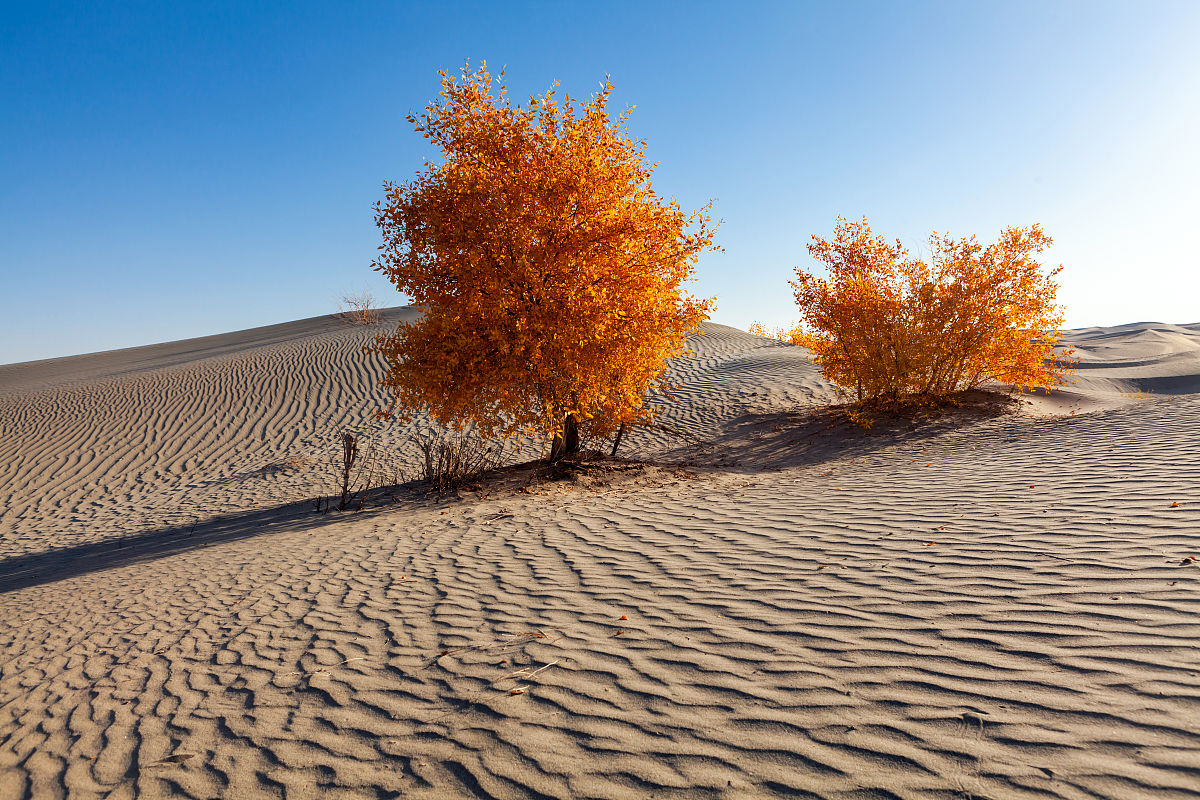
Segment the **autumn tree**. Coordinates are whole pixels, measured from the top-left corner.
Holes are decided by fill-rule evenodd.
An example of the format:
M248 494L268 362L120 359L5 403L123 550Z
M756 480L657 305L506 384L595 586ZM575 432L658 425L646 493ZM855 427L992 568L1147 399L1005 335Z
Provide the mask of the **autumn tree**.
M853 393L858 400L893 403L911 399L936 399L994 381L1026 388L1049 388L1062 384L1070 370L1070 354L1057 351L1063 315L1055 303L1057 267L1045 274L1035 257L1053 242L1038 225L1005 229L995 243L983 246L973 237L957 239L935 233L929 238L929 261L911 257L899 241L889 242L872 232L866 220L851 222L839 218L832 241L814 235L807 250L828 272L822 279L798 266L792 285L806 331L796 341L812 349L827 379Z
M495 81L484 67L455 76L442 75L440 99L407 120L441 152L441 163L429 163L407 184L388 183L374 214L384 240L374 266L422 311L421 318L377 339L374 347L387 361L383 385L391 392L391 410L406 416L425 409L440 423L458 427L472 423L484 435L540 434L551 441L550 458L554 461L578 450L581 436L605 437L652 418L647 396L670 389L663 378L668 360L684 351L685 337L706 318L713 301L696 299L681 289L692 277L699 253L714 248L709 205L690 214L653 191L645 141L633 141L625 131L628 112L613 120L609 115L610 82L586 104L556 95L555 87L523 106L510 104L500 75Z

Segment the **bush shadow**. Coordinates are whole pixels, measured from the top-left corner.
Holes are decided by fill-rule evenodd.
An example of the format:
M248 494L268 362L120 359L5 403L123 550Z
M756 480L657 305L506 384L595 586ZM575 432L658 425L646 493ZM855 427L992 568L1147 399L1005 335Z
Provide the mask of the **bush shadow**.
M772 471L814 465L846 457L857 458L894 445L931 439L945 433L996 418L1011 410L1018 401L1008 395L987 391L968 392L951 405L911 408L893 412L866 412L872 426L866 428L851 419L852 406L827 406L772 413L744 415L731 422L719 436L672 451L669 455L682 465L702 471Z

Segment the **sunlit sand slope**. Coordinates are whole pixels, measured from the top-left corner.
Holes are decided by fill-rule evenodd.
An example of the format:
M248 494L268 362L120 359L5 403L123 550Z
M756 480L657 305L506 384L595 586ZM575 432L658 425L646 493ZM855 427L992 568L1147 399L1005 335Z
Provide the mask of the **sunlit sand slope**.
M385 402L376 384L382 373L382 361L362 356L361 347L400 318L412 318L412 311L395 309L377 326L352 326L331 316L195 340L0 367L0 534L5 539L0 555L42 548L45 535L68 534L72 543L159 525L180 524L234 510L297 498L312 476L283 468L287 457L313 458L328 453L341 430L372 430L371 414Z
M415 463L414 434L431 429L424 419L400 426L373 419L388 398L377 385L383 373L383 359L362 355L363 346L401 319L414 319L411 309L390 309L378 326L352 326L333 316L181 342L0 367L0 557L107 538L147 529L191 524L213 516L293 502L334 490L332 462L338 455L341 431L353 431L377 442L397 467ZM684 436L647 431L630 437L629 446L639 452L652 452L719 431L724 421L755 405L801 402L814 396L833 397L815 369L798 348L774 346L729 327L714 325L693 341L694 356L677 364L672 379L681 384L678 400L663 413L663 423Z
M1095 364L1063 405L1085 401L1107 410L1046 417L1026 413L877 435L800 426L798 410L833 397L803 353L716 325L673 370L681 389L660 430L641 434L632 450L693 461L598 490L561 483L465 503L411 502L318 517L301 505L304 472L261 475L250 468L304 448L323 449L322 425L373 424L352 402L372 405L372 367L333 354L369 332L330 324L289 340L143 370L42 380L30 366L0 400L4 437L9 475L0 581L0 797L457 797L1200 798L1200 562L1200 395L1195 394L1197 328L1152 325L1071 333ZM125 499L105 490L145 468L130 431L173 430L180 415L144 409L168 400L177 370L190 370L194 408L245 409L241 432L181 435L150 487ZM311 375L318 386L340 368L342 402L287 401L312 387L296 376L274 395L251 375ZM76 456L71 440L108 453L106 462ZM258 398L227 387L220 376L258 387ZM1137 380L1170 379L1148 396ZM89 387L96 402L66 400ZM327 365L308 373L304 358Z
M1059 409L1082 412L1121 405L1149 394L1159 396L1200 393L1200 324L1172 325L1157 323L1138 323L1107 328L1088 328L1068 332L1064 342L1075 349L1078 360L1074 383L1046 404Z

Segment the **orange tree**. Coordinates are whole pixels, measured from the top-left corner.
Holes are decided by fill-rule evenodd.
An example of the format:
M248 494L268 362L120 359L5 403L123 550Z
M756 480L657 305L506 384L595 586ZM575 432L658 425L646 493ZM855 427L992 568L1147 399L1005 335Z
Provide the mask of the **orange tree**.
M391 392L390 414L428 410L440 423L457 427L472 423L484 435L540 434L551 441L551 461L577 451L581 436L609 436L652 417L645 400L652 391L670 392L663 378L668 360L684 351L685 336L706 318L713 301L696 299L682 290L701 252L714 248L709 205L690 215L653 192L645 142L631 140L624 131L627 113L611 121L607 107L612 88L609 83L587 104L557 98L553 88L524 107L508 103L501 75L494 81L484 67L452 77L443 72L441 98L408 121L442 153L441 163L429 164L407 184L385 183L385 200L376 204L376 220L384 239L374 266L423 312L419 320L378 338L373 347L388 363L383 385Z
M1057 351L1063 315L1055 303L1057 267L1045 274L1034 256L1053 243L1039 225L1004 229L997 242L983 247L972 237L956 239L934 233L930 238L930 261L911 258L898 240L892 244L872 232L866 220L851 222L839 218L832 241L813 236L807 250L825 268L828 278L819 278L798 267L792 285L806 331L795 341L812 349L827 379L853 393L859 401L893 403L917 398L933 400L995 380L1025 388L1050 388L1063 383L1070 368L1069 354Z

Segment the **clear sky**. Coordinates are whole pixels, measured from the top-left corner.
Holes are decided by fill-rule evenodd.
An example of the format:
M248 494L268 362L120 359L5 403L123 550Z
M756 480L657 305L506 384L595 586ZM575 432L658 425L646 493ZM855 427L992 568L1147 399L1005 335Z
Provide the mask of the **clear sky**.
M1200 322L1200 2L1100 2L556 3L303 3L0 3L0 363L165 341L330 313L343 293L367 288L387 306L404 302L369 266L380 238L371 213L385 179L407 180L433 152L402 118L437 96L437 69L457 70L468 59L507 69L510 95L526 97L558 81L573 96L591 95L610 74L616 107L637 105L628 128L660 163L655 188L693 208L713 199L723 252L702 259L694 292L717 297L716 321L745 328L753 320L782 325L795 319L788 281L812 233L830 234L837 216L868 217L876 231L918 248L931 230L993 238L1004 226L1040 222L1057 241L1047 260L1066 267L1060 277L1070 327L1145 321Z

